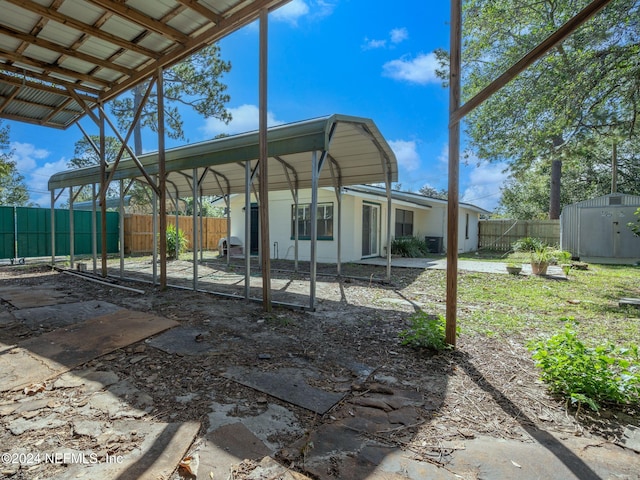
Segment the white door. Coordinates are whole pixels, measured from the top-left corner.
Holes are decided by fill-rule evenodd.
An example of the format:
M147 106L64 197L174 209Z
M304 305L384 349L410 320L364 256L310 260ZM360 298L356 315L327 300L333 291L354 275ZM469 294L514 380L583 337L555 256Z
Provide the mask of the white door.
M369 204L363 204L362 226L362 257L370 257L379 255L379 241L378 243L379 222L380 214L379 216L380 206Z

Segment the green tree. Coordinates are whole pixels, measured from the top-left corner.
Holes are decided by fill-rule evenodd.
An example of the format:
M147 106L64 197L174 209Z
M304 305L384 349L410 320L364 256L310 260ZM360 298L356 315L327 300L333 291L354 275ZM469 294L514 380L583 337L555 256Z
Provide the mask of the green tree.
M566 163L583 161L585 141L593 151L610 146L615 139L621 144L637 136L637 118L640 107L640 64L637 60L640 50L640 0L618 0L611 3L558 46L531 66L471 113L466 119L466 132L470 146L480 160L509 161L516 178L529 168L559 160ZM590 0L467 0L463 7L463 98L469 99L585 6Z
M612 146L598 142L592 145L586 140L577 151L578 155L563 161L563 188L561 194L561 206L611 193L612 183L611 168ZM546 219L549 202L549 186L550 164L540 160L533 163L529 169L514 172L502 188L502 195L497 213L502 216L524 220L529 219ZM640 195L640 157L639 142L627 141L617 147L618 169L617 192Z
M635 215L639 218L634 222L629 222L627 225L632 231L636 236L640 237L640 208L638 208L635 213Z
M432 198L446 200L448 197L448 193L446 189L441 189L439 190L429 185L425 185L419 189L418 193L425 196Z
M91 135L90 140L84 137L76 142L74 152L74 157L67 162L68 168L81 168L98 165L100 164L100 158L92 144L99 146L99 136L95 135ZM137 210L146 209L150 203L148 192L148 187L138 182L134 182L132 186L128 189L127 194L131 196L130 204ZM115 161L122 144L117 138L109 136L105 136L105 158L106 162L111 164ZM93 193L91 185L83 187L77 195L75 201L91 201ZM107 198L119 198L119 184L113 183L109 188L107 192ZM125 189L129 184L130 180L125 181Z
M202 204L199 211L202 216L207 217L212 217L221 218L225 216L224 214L225 208L214 204L214 197L206 196L202 198ZM193 198L191 197L186 199L185 198L186 208L186 215L193 215Z
M33 206L34 204L29 201L29 193L25 183L24 176L18 172L16 162L12 160L13 153L10 149L10 142L9 138L10 130L8 125L4 125L0 120L0 205L7 206Z
M220 59L220 47L216 44L212 44L199 51L184 61L166 70L164 76L165 118L168 137L176 139L186 139L181 116L178 105L187 105L203 116L216 118L228 122L232 119L225 105L231 98L226 92L227 86L220 81L221 77L231 69L231 64ZM116 117L119 127L124 130L129 128L137 108L141 101L149 83L144 83L131 90L129 94L114 100L110 104L112 112ZM157 133L157 94L152 92L134 131L134 152L138 155L143 152L141 130L146 127Z

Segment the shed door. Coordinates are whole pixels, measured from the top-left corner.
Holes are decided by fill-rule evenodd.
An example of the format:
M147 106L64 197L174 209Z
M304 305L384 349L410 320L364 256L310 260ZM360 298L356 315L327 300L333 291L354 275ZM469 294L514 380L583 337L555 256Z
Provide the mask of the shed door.
M589 257L622 258L630 258L637 257L637 252L639 240L626 225L635 219L634 214L636 207L620 206L620 207L580 208L580 256Z

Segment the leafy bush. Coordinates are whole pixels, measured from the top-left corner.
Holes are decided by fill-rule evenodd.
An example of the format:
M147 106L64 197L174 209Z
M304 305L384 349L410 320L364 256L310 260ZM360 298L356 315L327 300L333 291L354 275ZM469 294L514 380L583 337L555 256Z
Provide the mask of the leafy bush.
M518 240L512 244L512 249L516 252L532 252L543 249L547 246L545 242L538 238L532 237L525 237Z
M533 358L536 362L536 366L542 369L542 380L547 383L551 392L561 395L580 407L584 403L595 411L599 410L601 403L612 403L626 405L640 402L640 358L637 344L625 349L610 343L603 344L593 348L586 347L578 338L571 326L572 319L563 319L568 321L564 331L553 336L547 340L542 340L530 343L529 348L533 353Z
M422 311L413 314L410 318L411 325L408 329L401 331L399 335L402 340L401 344L415 348L425 348L440 351L452 348L446 341L446 320L442 315L436 316L429 315Z
M628 228L630 228L634 234L635 235L639 237L640 237L640 208L638 208L634 214L638 217L636 221L627 223Z
M405 257L414 258L423 257L427 256L429 252L427 244L423 241L416 237L400 237L392 240L391 247L391 253Z
M176 237L176 227L172 224L168 224L166 229L167 247L167 254L168 258L174 259L178 258L179 254L184 253L188 245L188 241L185 234L183 230L179 229ZM176 245L178 246L178 250L176 252Z

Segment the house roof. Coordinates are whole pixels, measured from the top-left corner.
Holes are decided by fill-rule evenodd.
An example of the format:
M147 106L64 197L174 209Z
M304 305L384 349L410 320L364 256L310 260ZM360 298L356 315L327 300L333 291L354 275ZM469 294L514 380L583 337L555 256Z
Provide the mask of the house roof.
M290 0L50 0L0 0L0 100L0 117L29 123L65 129L92 109L154 75L158 68L170 67L195 52L256 19L262 9L276 9Z
M311 188L312 152L326 152L326 161L319 178L319 186L349 185L372 182L397 181L397 162L393 152L371 119L342 115L324 117L268 128L269 190L287 190L296 183L299 189ZM166 151L167 187L173 195L177 191L179 197L193 197L191 176L197 167L201 180L201 194L206 195L217 195L229 193L243 193L245 189L245 162L249 162L252 171L257 170L259 147L258 131L255 131L175 148ZM58 172L49 178L49 190L100 183L100 166ZM144 178L132 159L124 159L118 164L113 180L137 178L143 182ZM149 175L158 174L158 152L138 157Z
M392 199L400 200L417 205L425 207L432 208L434 204L447 206L447 200L434 198L410 192L405 192L397 190L392 190ZM346 190L356 192L365 193L382 197L386 197L386 188L370 185L358 185L346 188ZM474 211L481 214L490 214L491 212L471 204L461 202L460 207Z

